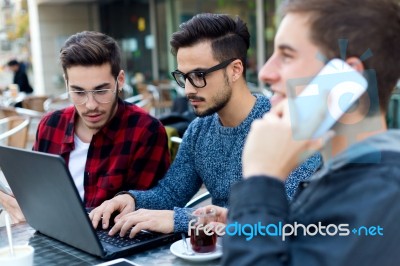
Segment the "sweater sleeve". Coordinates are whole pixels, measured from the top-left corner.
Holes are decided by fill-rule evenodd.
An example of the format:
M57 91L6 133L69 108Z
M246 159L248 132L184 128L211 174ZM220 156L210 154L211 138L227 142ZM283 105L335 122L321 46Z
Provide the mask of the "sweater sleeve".
M181 208L175 207L174 210L174 232L188 232L189 217L189 213L193 212L195 210L191 208Z
M191 125L186 131L182 142L180 145L178 153L174 161L164 177L156 186L151 189L146 191L132 190L129 191L135 198L136 209L142 208L151 209L169 209L171 210L175 207L183 207L195 194L199 189L202 183L201 179L196 173L194 165L194 149L193 149L195 137L192 131L193 125Z

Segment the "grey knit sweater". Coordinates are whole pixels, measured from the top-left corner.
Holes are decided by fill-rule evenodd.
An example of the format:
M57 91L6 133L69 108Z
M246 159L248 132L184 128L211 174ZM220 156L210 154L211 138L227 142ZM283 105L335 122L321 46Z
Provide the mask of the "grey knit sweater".
M242 179L242 170L241 157L243 146L251 124L254 120L262 117L270 108L270 102L265 96L255 95L257 99L255 105L246 119L237 128L225 127L220 124L218 114L195 119L190 125L185 133L176 158L163 179L152 189L145 191L130 190L130 193L136 198L136 208L157 209L174 209L174 232L187 231L188 223L187 209L182 208L197 192L203 182L212 196L212 204L227 207L231 185ZM320 155L315 155L309 159L301 166L292 172L287 181L286 185L288 197L291 198L300 180L310 177L321 164Z

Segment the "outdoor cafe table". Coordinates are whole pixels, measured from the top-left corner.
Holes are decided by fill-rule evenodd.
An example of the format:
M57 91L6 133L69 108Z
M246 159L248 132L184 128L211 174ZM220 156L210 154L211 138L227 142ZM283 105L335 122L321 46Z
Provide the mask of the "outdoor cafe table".
M53 265L66 265L70 266L75 265L95 265L104 261L96 257L74 248L58 241L35 232L35 230L26 223L13 224L12 226L13 241L15 245L28 243L35 248L34 261L34 265L52 266ZM139 265L154 265L161 266L165 265L188 266L194 265L209 266L213 266L220 265L220 259L204 262L192 262L175 257L170 251L170 244L158 247L125 258ZM5 225L0 228L0 248L8 245L7 235Z

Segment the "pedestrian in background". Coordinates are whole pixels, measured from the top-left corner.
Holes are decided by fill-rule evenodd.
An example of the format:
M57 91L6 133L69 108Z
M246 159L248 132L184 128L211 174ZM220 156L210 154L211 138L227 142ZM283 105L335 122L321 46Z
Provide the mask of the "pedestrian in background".
M21 92L25 92L23 93L29 94L33 92L33 89L30 84L29 81L28 77L26 73L26 69L24 65L20 62L16 61L18 60L13 59L8 62L7 65L14 73L13 82L13 84L18 84L19 90Z

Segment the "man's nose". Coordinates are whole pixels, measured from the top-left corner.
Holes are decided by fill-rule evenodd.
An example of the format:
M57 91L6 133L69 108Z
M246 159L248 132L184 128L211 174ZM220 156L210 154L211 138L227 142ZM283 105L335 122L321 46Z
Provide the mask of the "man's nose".
M280 77L278 70L278 66L273 57L271 57L262 67L259 72L258 77L259 80L264 83L271 84L272 84L278 81Z
M185 82L185 93L186 95L195 94L197 93L197 89L192 85L188 79L186 79Z
M95 106L96 108L98 104L96 100L95 99L94 94L91 92L87 92L87 100L86 105L85 103L87 109L91 109L89 110L95 109Z

